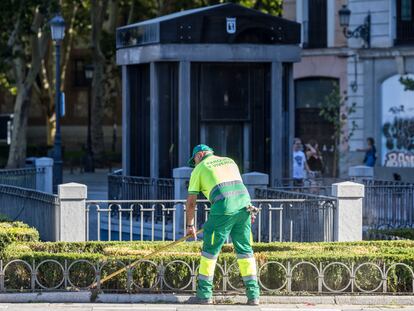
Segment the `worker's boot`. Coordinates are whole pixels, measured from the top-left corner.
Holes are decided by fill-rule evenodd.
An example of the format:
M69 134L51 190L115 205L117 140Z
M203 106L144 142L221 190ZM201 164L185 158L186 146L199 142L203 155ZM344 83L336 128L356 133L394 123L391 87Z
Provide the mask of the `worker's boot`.
M247 304L248 305L259 305L260 301L259 303L259 298L251 298L253 299L248 299Z

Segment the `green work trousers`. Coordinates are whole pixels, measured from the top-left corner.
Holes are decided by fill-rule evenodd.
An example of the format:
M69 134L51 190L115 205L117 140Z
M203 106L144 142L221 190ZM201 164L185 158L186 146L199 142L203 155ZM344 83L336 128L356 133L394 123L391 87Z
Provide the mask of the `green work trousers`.
M217 259L223 245L230 234L237 257L240 272L245 286L248 299L259 298L259 289L256 272L256 264L252 249L251 218L250 214L245 208L231 215L210 215L204 226L203 245L199 270L197 288L197 297L204 299L212 297L214 271Z

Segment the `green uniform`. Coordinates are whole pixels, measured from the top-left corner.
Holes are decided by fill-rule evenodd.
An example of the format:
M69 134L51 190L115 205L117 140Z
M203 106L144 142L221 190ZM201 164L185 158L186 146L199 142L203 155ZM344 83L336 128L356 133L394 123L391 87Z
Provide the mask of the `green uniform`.
M236 253L239 269L246 287L247 297L251 299L259 297L259 288L256 273L256 264L251 245L252 241L251 226L251 217L246 208L251 202L249 194L243 183L237 166L233 160L229 158L207 155L195 168L191 175L188 194L197 194L201 191L211 203L211 210L208 220L204 226L203 247L198 277L197 296L204 299L212 296L214 270L219 252L230 234Z

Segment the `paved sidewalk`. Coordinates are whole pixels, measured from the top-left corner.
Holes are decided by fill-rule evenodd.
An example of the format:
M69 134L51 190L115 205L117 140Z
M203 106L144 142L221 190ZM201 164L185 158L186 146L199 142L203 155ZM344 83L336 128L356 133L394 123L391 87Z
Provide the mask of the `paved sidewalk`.
M261 296L261 305L257 307L245 305L246 296L214 296L215 304L208 306L191 304L192 295L156 294L100 294L96 296L91 296L90 292L81 291L79 292L54 292L32 293L0 293L0 310L57 310L61 311L112 310L172 310L176 311L197 310L261 310L265 311L276 310L286 311L295 310L333 310L337 311L366 310L374 311L383 310L405 310L414 311L414 295L333 295L311 296Z
M255 307L243 305L221 305L205 306L195 305L165 304L90 304L86 303L82 304L61 304L35 303L33 304L0 304L0 310L15 311L24 311L28 310L43 311L126 311L141 311L145 310L154 311L170 311L209 310L238 311L242 310L281 311L305 311L309 310L314 311L355 311L359 310L374 311L386 311L395 310L414 311L414 306L399 306L395 305L387 306L369 306L347 305L308 305L304 304L276 305L272 304Z

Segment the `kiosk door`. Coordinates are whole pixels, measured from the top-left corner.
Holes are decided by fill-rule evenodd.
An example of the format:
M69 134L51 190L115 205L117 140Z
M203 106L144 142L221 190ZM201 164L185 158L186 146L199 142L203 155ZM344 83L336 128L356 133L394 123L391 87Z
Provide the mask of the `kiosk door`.
M242 172L248 172L253 170L266 171L267 153L259 148L264 149L269 125L266 118L266 114L268 102L267 91L268 69L266 64L226 63L197 63L192 66L192 119L191 126L193 135L192 144L204 143L209 145L215 150L217 154L233 158L239 166Z

